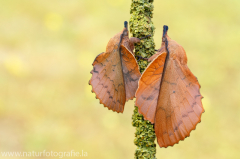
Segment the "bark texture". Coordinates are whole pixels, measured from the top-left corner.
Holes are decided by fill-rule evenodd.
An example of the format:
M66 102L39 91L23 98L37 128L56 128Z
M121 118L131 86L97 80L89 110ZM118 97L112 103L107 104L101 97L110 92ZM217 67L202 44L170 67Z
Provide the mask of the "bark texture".
M130 31L133 37L137 37L139 38L144 37L151 34L151 37L146 39L141 40L141 42L135 45L135 56L141 56L145 58L149 58L151 56L155 53L155 44L153 38L155 28L151 20L153 16L153 0L132 0L130 12L131 16L129 23L130 27ZM132 124L136 129L135 138L134 142L137 147L135 154L135 159L156 159L155 154L156 156L156 145L154 141L156 137L153 125L148 120L144 120L143 116L138 113L138 107L135 107L133 116L132 117L133 121ZM144 71L148 64L147 60L140 59L138 62L141 74Z

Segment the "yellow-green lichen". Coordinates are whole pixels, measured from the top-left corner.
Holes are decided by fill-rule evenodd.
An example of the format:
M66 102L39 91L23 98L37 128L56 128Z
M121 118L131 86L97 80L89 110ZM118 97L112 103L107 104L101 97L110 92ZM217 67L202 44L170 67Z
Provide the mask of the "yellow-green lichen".
M131 17L129 22L130 28L130 33L131 31L133 37L137 37L139 38L143 37L147 35L151 35L151 37L146 39L141 40L141 42L137 44L135 44L135 54L139 56L145 57L149 58L148 57L152 56L155 52L155 44L153 38L155 28L151 20L152 16L153 16L152 12L154 7L153 6L153 0L132 0L131 8L130 13L131 13ZM137 148L135 152L135 158L138 159L155 159L156 149L156 145L154 142L156 137L153 125L148 121L144 120L143 116L138 113L138 107L135 107L133 116L132 117L133 121L132 125L137 128L136 129L135 138L134 142L137 147ZM144 71L148 64L149 63L145 60L139 60L138 62L141 73L142 72Z
M136 151L135 152L135 158L138 159L155 159L156 149L156 145L154 142L155 138L155 134L153 126L150 122L143 119L143 116L138 113L138 107L135 107L133 116L132 117L133 121L132 125L137 128L136 129L136 130L134 142L137 147Z

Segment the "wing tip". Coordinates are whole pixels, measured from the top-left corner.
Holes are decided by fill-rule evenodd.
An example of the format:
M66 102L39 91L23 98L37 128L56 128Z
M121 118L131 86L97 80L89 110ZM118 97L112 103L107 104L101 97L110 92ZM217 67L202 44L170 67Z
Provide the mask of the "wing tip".
M102 103L102 101L101 100L93 89L93 86L91 92L94 93L95 93L96 96L94 97L97 99L99 99L99 103L102 104L103 104L104 107L108 108L108 110L112 110L113 112L122 113L123 113L124 109L124 105L122 110L114 110L108 107L106 104ZM92 87L91 82L92 81L89 81L89 85L91 85Z
M123 113L124 109L121 110L123 111L115 110L114 110L110 108L103 103L99 103L101 104L105 105L103 106L109 109L107 110L112 110L113 112L122 113Z
M142 115L144 120L146 120L150 122L152 123L150 124L154 124L154 121L147 117L144 117L147 115L143 115L145 114L141 111L140 105L137 104L137 101L135 101L135 106L139 107L138 108L138 113Z
M132 100L136 97L135 96L134 94L133 96L128 98L127 100L126 98L126 102L130 100Z
M200 123L201 123L201 117L204 112L205 112L204 108L200 116L200 119L194 127L194 128L190 130L190 132L187 136L182 139L181 139L176 143L175 143L168 145L164 146L166 145L162 146L161 147L158 141L158 140L157 138L157 142L161 149L162 148L173 147L174 145L179 144L180 141L184 141L186 138L190 137L191 132L195 130L196 130L197 125Z

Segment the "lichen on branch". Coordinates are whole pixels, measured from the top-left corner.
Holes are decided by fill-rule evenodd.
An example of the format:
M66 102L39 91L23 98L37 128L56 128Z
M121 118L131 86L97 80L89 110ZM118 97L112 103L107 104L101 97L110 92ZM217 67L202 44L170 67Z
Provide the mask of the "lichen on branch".
M137 37L139 38L144 37L151 34L151 38L141 39L141 43L135 44L135 55L141 56L145 58L149 57L155 53L155 44L153 38L155 28L151 19L153 15L152 11L154 8L153 4L153 0L132 0L130 14L131 12L131 17L129 23L130 27L130 31L133 37ZM135 154L135 159L155 159L156 149L156 145L154 142L156 137L153 125L149 121L145 121L142 115L138 113L138 107L135 107L133 116L132 117L133 121L132 124L136 129L135 138L134 142L137 147ZM138 62L141 74L144 71L148 64L147 60L140 59Z
M141 43L136 44L135 47L135 54L144 57L149 57L154 54L155 50L155 44L153 38L155 28L151 19L153 15L152 10L153 12L153 0L132 0L131 8L130 13L131 13L131 17L129 22L130 28L130 32L132 33L133 37L137 37L139 38L143 37L147 35L151 35L151 37L146 39L141 40ZM140 68L140 71L143 72L146 67L148 63L144 60L140 60L139 64Z

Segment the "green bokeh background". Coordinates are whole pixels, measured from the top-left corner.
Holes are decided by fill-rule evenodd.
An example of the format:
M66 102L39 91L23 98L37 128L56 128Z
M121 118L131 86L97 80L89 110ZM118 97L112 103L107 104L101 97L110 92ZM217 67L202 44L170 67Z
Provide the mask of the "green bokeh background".
M103 107L91 92L91 86L87 85L91 75L92 63L96 55L104 51L108 40L115 34L123 29L123 22L130 19L130 8L131 0L4 0L0 0L0 151L57 151L84 151L88 153L88 158L111 159L134 158L135 144L133 144L135 128L131 125L131 117L134 107L134 100L127 103L123 114L114 113ZM200 91L204 97L203 102L205 112L202 116L202 121L186 140L166 149L157 147L157 159L200 159L204 158L213 159L240 159L240 44L240 0L170 0L166 1L160 0L155 0L154 4L155 8L153 21L156 28L155 37L156 49L161 46L162 25L169 25L169 36L184 47L188 56L188 66L197 77L202 87Z

